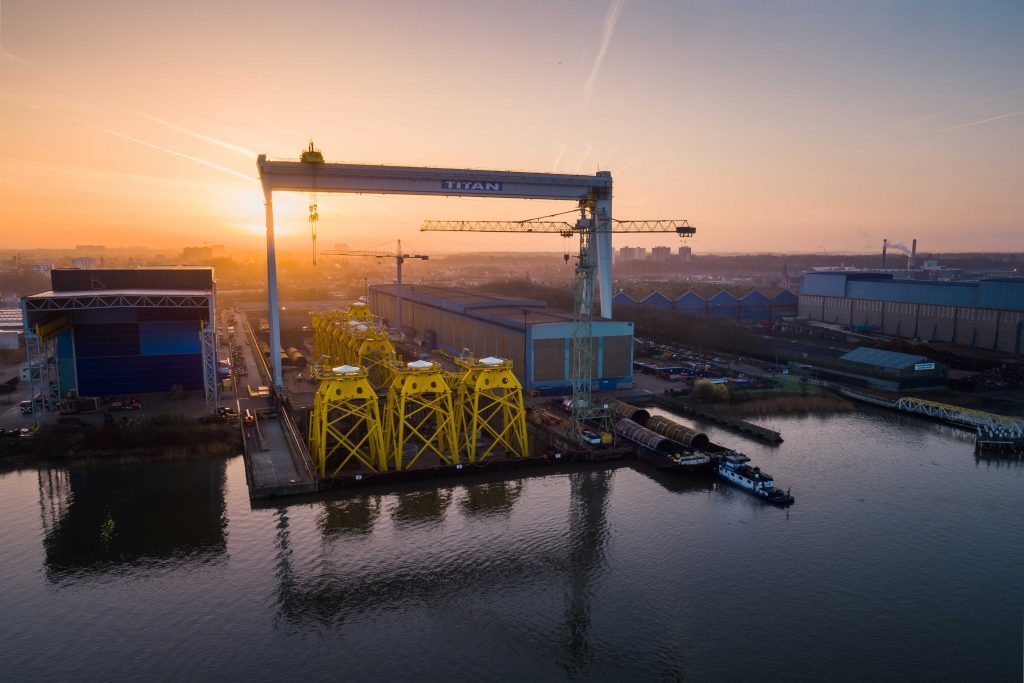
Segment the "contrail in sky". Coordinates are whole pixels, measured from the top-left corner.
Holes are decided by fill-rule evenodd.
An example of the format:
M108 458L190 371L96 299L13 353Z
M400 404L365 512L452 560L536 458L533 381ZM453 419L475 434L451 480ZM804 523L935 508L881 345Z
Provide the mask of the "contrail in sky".
M154 144L149 142L99 125L64 113L34 104L0 96L3 100L51 114L101 131L120 138L175 156L186 159L229 174L250 182L259 183L257 179L232 169L207 160Z
M26 60L5 50L3 46L3 20L2 16L3 12L2 4L2 0L0 0L0 59L5 58L11 59L13 61L21 63L25 63Z
M583 163L584 163L591 153L593 148L589 140L586 144L586 148L585 152L578 162L576 166L575 173L579 174Z
M584 103L590 105L594 84L614 31L617 21L625 0L612 0L604 21L603 33L601 39L601 43L590 72L584 86Z
M1024 115L1024 110L1018 111L988 118L982 120L966 123L941 129L939 132L943 132L956 129L975 126L989 122L1012 117Z
M132 112L137 115L182 133L252 158L257 157L259 153L229 142L223 141L154 116L140 112Z
M556 172L558 171L558 166L567 148L567 145L563 143L557 143L560 148L553 165L553 171Z
M628 162L622 166L615 169L615 174L620 174L633 165L641 159L643 155L643 151L641 151Z
M900 124L898 127L903 127L935 118L946 114L965 109L997 99L1019 93L1024 92L1024 87L1000 93L941 111Z

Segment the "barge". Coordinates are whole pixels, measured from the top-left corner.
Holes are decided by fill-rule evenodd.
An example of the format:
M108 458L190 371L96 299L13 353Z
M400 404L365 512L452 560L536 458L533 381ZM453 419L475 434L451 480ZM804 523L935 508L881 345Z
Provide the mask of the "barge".
M787 491L775 487L773 477L758 467L752 467L746 464L750 460L746 455L731 451L727 451L718 456L715 468L716 474L726 481L774 504L786 506L795 502L795 498Z

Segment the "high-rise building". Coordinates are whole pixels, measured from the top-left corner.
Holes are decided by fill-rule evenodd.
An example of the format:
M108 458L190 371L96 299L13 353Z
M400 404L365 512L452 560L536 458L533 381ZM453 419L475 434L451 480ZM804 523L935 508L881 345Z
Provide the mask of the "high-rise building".
M671 255L671 248L666 246L658 246L651 249L651 261L664 263L668 261Z

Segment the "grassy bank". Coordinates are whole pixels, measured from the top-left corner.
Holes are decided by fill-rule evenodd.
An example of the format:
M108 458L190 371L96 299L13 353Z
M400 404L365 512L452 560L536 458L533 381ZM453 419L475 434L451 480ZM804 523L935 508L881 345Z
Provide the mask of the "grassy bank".
M854 411L855 407L851 401L830 395L789 395L787 396L775 396L728 402L705 404L710 409L721 414L736 417L817 414Z
M823 387L788 378L775 378L776 386L760 389L743 389L734 385L714 384L699 380L689 398L693 402L720 414L738 417L844 412L855 409L852 402L834 395Z
M64 431L52 426L44 426L30 438L0 438L0 467L7 468L29 466L35 464L55 464L84 460L111 460L138 461L157 458L174 459L238 454L243 449L237 425L231 422L199 420L181 415L161 415L141 419L130 424L95 427L84 425L79 431Z

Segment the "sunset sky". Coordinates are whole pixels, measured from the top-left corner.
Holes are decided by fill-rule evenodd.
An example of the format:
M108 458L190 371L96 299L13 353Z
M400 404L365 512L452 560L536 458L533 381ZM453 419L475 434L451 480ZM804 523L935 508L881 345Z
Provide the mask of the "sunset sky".
M206 241L258 248L262 245L262 197L256 178L255 154L293 159L312 138L330 161L592 173L612 171L617 218L688 218L698 229L694 252L796 251L863 252L877 250L883 238L906 242L918 237L922 251L1024 251L1024 2L687 2L676 0L387 1L141 0L0 0L0 248L58 247L84 243L172 248ZM321 244L375 249L400 237L421 251L562 249L560 237L418 233L423 218L523 219L572 207L550 202L334 195L319 197ZM286 246L306 248L306 195L277 198L279 231ZM615 246L676 244L676 238L619 236Z

